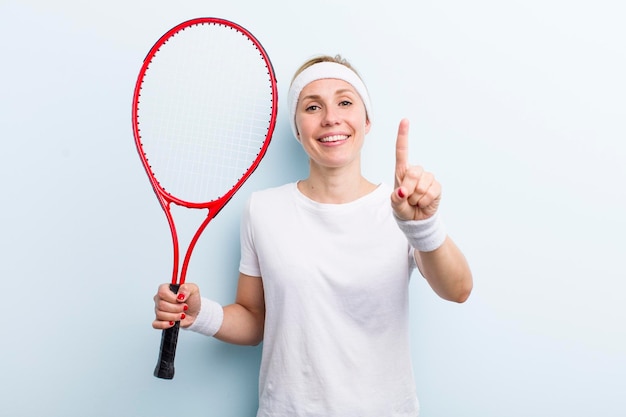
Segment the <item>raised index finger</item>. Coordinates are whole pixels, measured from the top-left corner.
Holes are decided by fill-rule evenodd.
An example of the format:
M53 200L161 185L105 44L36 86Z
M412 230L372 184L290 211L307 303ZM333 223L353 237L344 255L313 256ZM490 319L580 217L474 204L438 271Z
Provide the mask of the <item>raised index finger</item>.
M408 143L409 123L408 119L402 119L399 125L397 138L396 145L396 171L399 169L405 169L408 165Z

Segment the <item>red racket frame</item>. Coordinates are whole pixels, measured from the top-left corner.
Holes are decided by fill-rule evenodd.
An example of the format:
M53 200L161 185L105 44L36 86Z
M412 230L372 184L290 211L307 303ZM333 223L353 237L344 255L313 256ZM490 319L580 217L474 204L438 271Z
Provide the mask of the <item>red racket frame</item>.
M201 235L209 223L222 209L256 169L264 156L270 143L274 131L278 108L278 99L277 82L271 62L265 50L258 40L247 30L241 26L231 21L219 18L209 17L203 17L185 21L166 32L154 45L145 58L135 85L132 110L133 130L136 147L153 189L166 215L170 230L174 248L173 259L172 284L182 285L185 281L188 265L194 248ZM267 64L272 87L272 109L271 120L265 140L256 159L238 182L226 193L218 199L209 202L195 203L181 200L164 190L159 183L151 169L150 165L142 146L140 130L137 121L137 107L141 93L141 87L144 76L154 56L168 39L185 28L199 24L219 24L233 28L246 35L254 44ZM192 238L186 252L179 275L180 252L178 235L170 208L172 203L188 208L199 209L207 209L209 213Z
M181 23L168 31L158 40L145 57L136 82L133 96L132 115L133 132L137 150L153 189L162 208L166 215L171 234L173 246L173 267L170 288L176 294L179 288L185 281L189 262L194 248L204 230L210 222L230 200L255 170L264 156L270 143L274 131L278 108L278 101L277 82L271 62L266 52L260 43L248 30L233 22L218 18L204 17L189 20ZM138 117L138 105L140 101L142 83L145 75L153 58L159 50L172 36L188 27L203 24L212 24L221 25L234 29L243 34L252 42L265 61L271 86L272 98L271 116L265 139L255 159L235 185L219 198L206 202L192 202L182 200L166 191L160 184L153 172L143 148ZM207 209L208 213L193 236L187 248L183 262L180 269L180 248L179 239L171 209L171 203L191 209ZM174 361L180 321L176 321L173 327L163 329L159 359L153 375L159 378L172 379L174 375Z

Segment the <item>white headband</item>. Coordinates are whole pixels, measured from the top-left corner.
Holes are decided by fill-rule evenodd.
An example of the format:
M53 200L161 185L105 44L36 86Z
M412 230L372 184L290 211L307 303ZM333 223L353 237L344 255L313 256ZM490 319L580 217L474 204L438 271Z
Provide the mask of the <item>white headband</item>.
M309 67L302 71L294 80L291 85L288 95L289 117L289 121L294 135L297 140L297 130L295 122L295 115L300 93L305 86L314 81L322 79L337 79L345 81L352 85L360 96L365 106L368 118L371 118L371 105L367 89L360 77L352 70L344 65L333 62L320 62Z

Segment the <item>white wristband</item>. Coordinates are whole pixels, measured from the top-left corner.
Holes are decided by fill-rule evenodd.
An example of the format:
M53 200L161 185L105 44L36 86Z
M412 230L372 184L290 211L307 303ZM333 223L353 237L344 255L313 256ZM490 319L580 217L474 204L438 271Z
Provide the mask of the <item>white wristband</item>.
M223 308L220 304L216 302L203 297L201 300L201 309L192 325L186 328L188 330L212 337L218 332L222 324L224 315Z
M441 246L445 241L447 234L443 223L437 211L433 216L424 220L402 220L393 214L399 227L403 232L407 238L411 246L417 250L423 252L428 252L433 251Z

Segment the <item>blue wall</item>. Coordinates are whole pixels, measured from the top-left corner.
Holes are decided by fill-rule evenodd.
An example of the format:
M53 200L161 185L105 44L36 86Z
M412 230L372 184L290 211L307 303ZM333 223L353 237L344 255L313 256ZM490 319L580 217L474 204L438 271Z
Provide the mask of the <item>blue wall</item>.
M393 180L395 131L401 117L411 118L411 158L436 174L444 186L443 214L450 233L466 253L475 274L475 292L465 305L441 302L416 273L412 285L412 346L423 417L624 416L626 411L622 396L626 366L624 240L626 233L626 127L626 49L625 6L619 1L570 2L563 0L364 2L360 0L307 2L235 0L228 1L60 2L5 0L0 3L1 57L0 148L0 258L3 300L0 305L5 330L0 345L0 416L100 417L188 415L230 417L254 416L260 348L236 347L190 333L180 335L176 379L167 382L152 377L161 333L152 329L152 297L158 284L168 280L171 250L166 222L146 179L134 147L131 126L131 101L135 79L143 58L156 39L170 27L195 16L219 16L241 23L263 42L276 68L283 105L290 76L301 62L317 53L341 53L352 61L368 83L374 106L373 126L363 154L365 175L376 182ZM205 294L225 304L234 299L238 261L238 221L243 204L253 190L305 177L307 160L290 133L282 108L273 144L253 178L209 226L192 259L189 279L199 283Z

